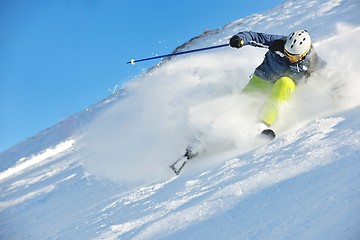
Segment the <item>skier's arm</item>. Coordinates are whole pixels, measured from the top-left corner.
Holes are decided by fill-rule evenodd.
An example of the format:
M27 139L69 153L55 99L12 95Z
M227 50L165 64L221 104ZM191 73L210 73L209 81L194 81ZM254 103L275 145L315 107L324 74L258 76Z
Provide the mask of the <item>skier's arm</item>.
M239 48L243 46L249 45L253 46L258 47L268 48L271 44L274 41L280 39L286 38L285 36L268 34L249 31L242 31L244 32L240 32L232 37L230 40L230 46L234 47Z

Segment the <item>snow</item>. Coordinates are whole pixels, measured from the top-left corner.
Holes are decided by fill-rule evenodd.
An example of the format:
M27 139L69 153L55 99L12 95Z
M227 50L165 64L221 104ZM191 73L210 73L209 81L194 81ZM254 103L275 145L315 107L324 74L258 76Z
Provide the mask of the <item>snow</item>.
M21 158L15 166L10 168L5 171L0 173L0 181L6 178L8 178L18 174L27 169L30 168L35 165L40 165L43 161L47 160L47 162L51 161L50 158L52 158L61 153L71 148L76 140L70 139L66 141L59 144L53 148L46 149L45 151L35 156L31 157L29 158L31 159Z
M307 28L314 40L315 49L333 70L322 73L299 86L295 96L284 108L279 120L273 127L279 135L273 142L267 142L256 137L254 113L259 101L239 94L255 67L261 62L265 50L249 47L238 49L225 48L168 59L149 72L133 80L104 100L0 154L0 239L360 239L360 111L358 53L360 49L360 3L354 0L289 0L266 12L252 15L233 22L220 29L208 32L186 43L180 51L226 43L231 36L241 30L249 30L286 34L295 28ZM205 151L197 159L189 162L178 177L167 166L182 155L187 144L200 142Z

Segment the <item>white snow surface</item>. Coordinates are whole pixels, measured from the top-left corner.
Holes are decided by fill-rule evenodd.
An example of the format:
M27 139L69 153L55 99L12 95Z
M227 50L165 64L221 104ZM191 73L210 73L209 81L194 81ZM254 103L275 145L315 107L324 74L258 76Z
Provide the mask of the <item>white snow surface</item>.
M240 19L218 29L204 33L185 44L178 50L186 50L226 43L231 36L240 31L249 30L286 35L294 30L306 28L313 38L315 50L328 64L328 68L299 86L293 99L285 105L274 127L278 136L270 143L256 137L256 114L260 99L242 96L240 92L254 70L261 62L266 50L252 47L238 49L224 48L168 59L147 73L134 79L108 98L16 145L0 154L0 239L327 239L360 239L360 94L360 70L358 66L360 47L360 2L356 0L289 0L268 11ZM184 153L185 147L194 143L200 143L204 151L198 158L190 161L178 177L167 166Z

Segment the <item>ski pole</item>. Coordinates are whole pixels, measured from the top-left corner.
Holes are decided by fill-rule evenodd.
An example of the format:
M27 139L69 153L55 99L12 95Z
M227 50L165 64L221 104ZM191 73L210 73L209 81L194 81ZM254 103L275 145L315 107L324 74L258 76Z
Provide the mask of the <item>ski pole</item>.
M208 47L196 49L180 52L172 53L159 56L151 57L142 59L134 60L136 59L131 59L131 61L128 61L127 64L131 64L130 63L134 65L137 62L147 61L150 60L167 57L173 56L186 54L196 52L208 50L212 49L219 48L227 46L229 46L229 44L223 44L221 45L220 45Z

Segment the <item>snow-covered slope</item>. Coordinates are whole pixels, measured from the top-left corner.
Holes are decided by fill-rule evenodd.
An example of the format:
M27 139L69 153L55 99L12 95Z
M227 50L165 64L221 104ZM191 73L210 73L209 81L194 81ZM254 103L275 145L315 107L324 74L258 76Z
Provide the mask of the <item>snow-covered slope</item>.
M52 127L0 154L0 239L360 239L360 111L358 53L360 49L360 3L356 0L296 0L286 2L267 12L243 18L214 31L207 32L179 48L188 49L226 43L231 36L241 30L250 30L287 35L293 29L306 28L314 38L316 50L328 63L330 69L340 74L341 78L325 73L298 87L298 93L285 109L279 122L274 126L280 135L270 143L261 143L248 137L253 135L251 113L245 103L250 102L238 94L255 67L261 62L265 50L248 47L239 50L228 48L180 57L170 60L126 85L122 91ZM168 167L200 131L202 142L207 151L197 159L189 163L179 177L175 177Z

